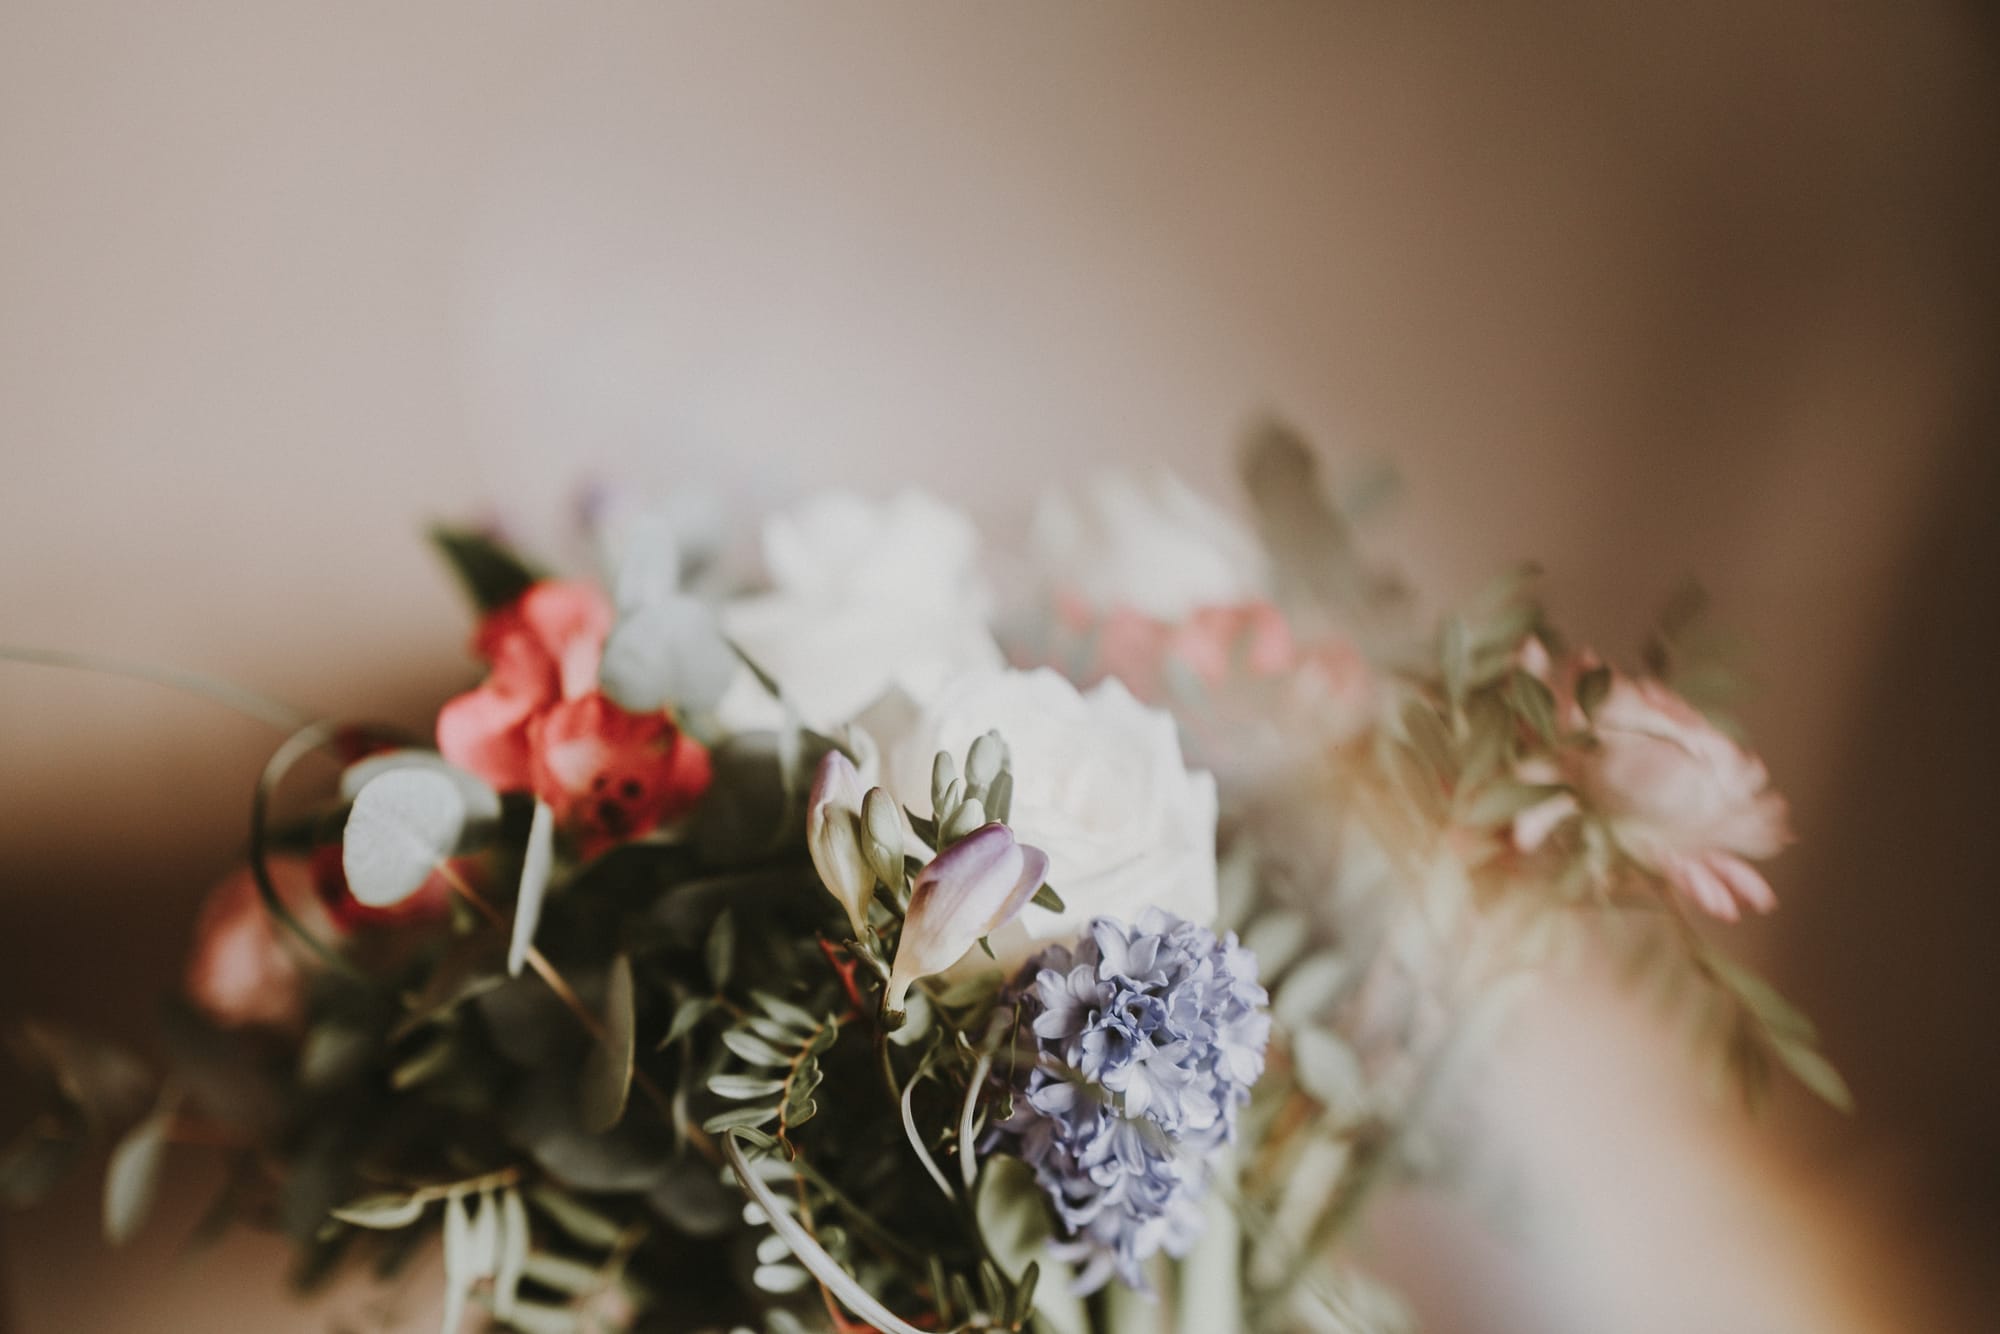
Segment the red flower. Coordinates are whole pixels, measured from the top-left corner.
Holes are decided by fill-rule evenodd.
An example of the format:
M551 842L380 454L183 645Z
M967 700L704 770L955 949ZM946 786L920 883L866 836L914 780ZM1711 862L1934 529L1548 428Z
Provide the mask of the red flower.
M545 580L482 620L473 638L473 651L491 666L486 683L448 703L438 716L438 747L444 757L503 791L523 790L531 786L529 727L536 717L563 700L575 698L594 690L602 646L612 624L612 610L602 594L588 585Z
M545 580L483 620L473 640L474 651L491 665L487 681L446 704L438 719L438 747L444 757L503 791L530 791L553 809L559 823L579 833L588 851L644 832L686 810L705 789L711 776L707 753L662 714L631 714L596 690L596 673L613 612L601 593L586 585Z
M540 714L529 727L533 789L537 797L551 806L559 823L578 832L588 852L636 835L688 810L708 786L712 772L706 749L680 732L663 714L631 714L599 692L562 702Z

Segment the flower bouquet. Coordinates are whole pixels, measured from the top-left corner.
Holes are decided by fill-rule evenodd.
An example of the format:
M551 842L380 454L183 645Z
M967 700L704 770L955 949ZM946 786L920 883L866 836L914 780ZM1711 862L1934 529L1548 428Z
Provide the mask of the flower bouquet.
M1714 947L1701 923L1774 906L1758 865L1787 841L1785 806L1723 716L1693 598L1678 599L1634 667L1564 643L1542 617L1525 571L1431 624L1353 539L1361 493L1332 491L1293 435L1270 427L1244 451L1254 535L1173 481L1109 482L1049 500L1020 559L988 563L967 520L927 497L817 496L765 526L761 581L731 577L712 509L599 497L589 510L604 582L554 576L492 532L440 531L436 541L473 600L483 681L443 706L430 737L255 708L288 730L254 791L247 867L211 895L156 1064L51 1025L22 1025L14 1047L46 1101L0 1162L7 1197L28 1200L92 1142L111 1142L104 1224L115 1243L142 1225L163 1154L192 1141L232 1162L214 1217L280 1228L297 1243L302 1283L363 1261L388 1271L441 1235L447 1334L475 1325L540 1334L625 1330L1051 1331L1393 1330L1408 1324L1397 1298L1356 1268L1346 1243L1382 1191L1438 1165L1452 1091L1525 978L1583 949L1615 953L1667 985L1724 1072L1753 1100L1782 1069L1837 1104L1847 1095L1800 1014ZM320 788L301 781L313 756L337 762Z

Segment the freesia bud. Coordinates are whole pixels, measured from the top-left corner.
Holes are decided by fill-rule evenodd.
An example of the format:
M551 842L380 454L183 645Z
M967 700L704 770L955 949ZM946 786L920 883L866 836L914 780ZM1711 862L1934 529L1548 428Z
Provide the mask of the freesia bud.
M818 766L807 809L807 840L812 861L823 883L844 907L858 939L863 932L876 878L863 851L859 816L863 800L860 777L852 762L839 750L829 750Z
M904 834L901 813L893 797L881 787L868 790L861 807L865 849L871 864L883 883L900 893L904 878Z
M917 873L901 937L891 968L885 1000L887 1010L900 1014L912 982L951 967L979 941L1011 920L1043 884L1049 866L1047 855L1033 846L1017 843L1010 828L996 823L985 825L947 849Z
M974 832L989 822L982 802L974 796L960 803L940 831L939 836L943 844L955 843Z
M975 739L968 752L965 769L965 777L968 791L977 794L983 793L1002 770L1006 761L1005 745L997 733L990 731Z

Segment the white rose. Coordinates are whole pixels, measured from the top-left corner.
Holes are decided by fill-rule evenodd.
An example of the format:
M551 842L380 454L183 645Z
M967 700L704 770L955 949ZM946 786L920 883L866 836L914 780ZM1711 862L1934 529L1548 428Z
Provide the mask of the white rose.
M1212 776L1185 768L1174 723L1166 713L1140 705L1118 681L1106 680L1084 695L1053 670L982 672L959 678L929 702L903 736L881 739L888 784L912 811L930 813L929 784L934 755L942 749L961 761L974 738L996 729L1009 747L1014 786L1009 822L1021 842L1048 854L1048 881L1066 902L1061 914L1030 905L989 940L1000 966L1011 970L1046 945L1072 942L1090 919L1105 915L1131 923L1153 906L1206 926L1217 914L1215 842L1216 792Z
M1251 602L1265 595L1269 580L1266 558L1255 538L1230 516L1201 497L1172 474L1161 471L1142 478L1110 474L1088 483L1078 493L1050 493L1038 504L1031 530L1031 544L1046 581L1061 591L1078 596L1099 610L1130 609L1166 622L1179 622L1200 608Z
M913 489L876 503L848 493L825 493L767 521L762 539L771 590L730 602L723 609L724 632L777 682L808 726L827 732L849 721L894 687L922 702L959 673L998 666L1002 658L988 626L992 597L977 568L978 534L965 515ZM777 726L782 713L747 672L734 682L717 710L726 729L744 731Z

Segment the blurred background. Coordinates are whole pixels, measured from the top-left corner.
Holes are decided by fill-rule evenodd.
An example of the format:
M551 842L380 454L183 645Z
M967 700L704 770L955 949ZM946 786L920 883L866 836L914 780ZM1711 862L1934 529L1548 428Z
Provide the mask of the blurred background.
M584 477L706 484L746 515L811 487L922 482L1014 532L1035 493L1084 469L1162 462L1229 498L1235 441L1255 413L1283 413L1338 466L1392 459L1407 487L1382 541L1427 588L1451 597L1517 558L1539 558L1556 615L1581 638L1623 652L1684 574L1708 584L1721 619L1754 637L1763 689L1745 710L1802 836L1774 871L1784 908L1738 942L1819 1019L1862 1109L1843 1121L1789 1096L1758 1122L1703 1097L1676 1029L1589 977L1550 989L1497 1068L1480 1113L1518 1175L1505 1207L1415 1198L1384 1222L1379 1260L1436 1329L1484 1334L1981 1330L2000 1308L2000 1089L1991 829L2000 745L1994 700L2000 331L1994 20L1968 0L1694 0L1690 3L877 5L90 3L7 0L0 39L0 639L202 669L322 712L417 722L469 678L463 610L418 535L426 519L492 513L547 526ZM0 1014L44 1014L143 1043L204 889L240 858L250 790L273 737L214 706L141 685L0 663ZM207 1170L198 1151L179 1156L164 1216L125 1253L97 1240L95 1179L78 1178L49 1209L0 1221L0 1328L27 1334L323 1329L373 1311L372 1293L287 1306L280 1246L253 1236L186 1253Z

